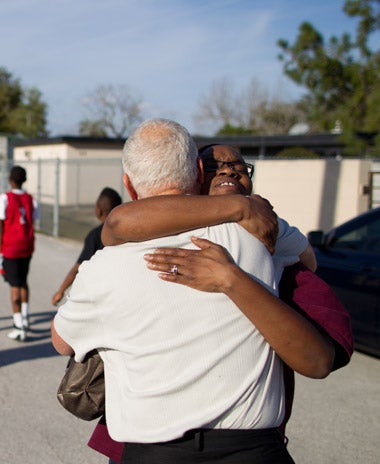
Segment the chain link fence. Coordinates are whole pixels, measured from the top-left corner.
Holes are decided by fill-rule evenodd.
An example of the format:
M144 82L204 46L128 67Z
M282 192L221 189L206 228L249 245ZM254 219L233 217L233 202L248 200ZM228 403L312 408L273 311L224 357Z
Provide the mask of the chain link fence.
M99 223L95 215L95 202L101 190L107 186L117 190L124 201L130 200L122 183L122 166L120 157L115 158L83 158L70 160L59 158L15 161L11 162L0 158L0 193L9 190L8 176L11 166L17 164L23 166L27 171L27 180L24 188L35 197L40 206L40 219L36 225L36 230L49 235L71 238L77 240L83 240L89 230ZM379 189L380 185L379 162L372 162L370 170L371 179L365 187L366 198L370 200L369 208L379 206L380 202ZM255 178L255 186L260 185L260 178L265 178L261 168L261 172ZM273 171L268 172L268 182L273 183ZM247 158L247 161L256 164L260 162L254 158ZM271 188L268 198L273 198L274 193ZM278 163L272 160L264 163ZM278 178L276 184L282 182Z
M122 183L122 167L120 158L104 159L86 159L66 160L58 159L51 159L23 161L14 161L0 160L0 193L6 192L9 188L8 178L11 167L16 164L25 168L27 172L27 180L23 187L38 201L40 212L40 219L35 226L36 230L49 235L71 238L82 241L90 229L99 223L95 215L95 202L101 190L105 187L111 187L119 193L124 201L129 199Z

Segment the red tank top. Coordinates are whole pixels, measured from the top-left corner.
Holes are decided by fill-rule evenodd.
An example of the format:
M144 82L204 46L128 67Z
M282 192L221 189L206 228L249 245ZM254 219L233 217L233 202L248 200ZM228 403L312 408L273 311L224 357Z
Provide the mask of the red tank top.
M1 247L3 256L7 258L22 258L31 256L34 250L34 239L33 216L34 209L32 196L25 192L21 194L16 194L12 192L7 192L8 202L6 209L6 217L3 223L3 234Z

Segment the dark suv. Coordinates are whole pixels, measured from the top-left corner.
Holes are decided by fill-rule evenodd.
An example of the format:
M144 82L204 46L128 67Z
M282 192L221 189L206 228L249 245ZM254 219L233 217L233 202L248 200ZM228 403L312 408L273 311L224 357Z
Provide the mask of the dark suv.
M317 274L332 286L338 296L350 314L355 343L355 348L373 355L380 357L380 208L376 208L358 216L333 229L325 234L321 231L310 232L307 237L314 248L318 264Z

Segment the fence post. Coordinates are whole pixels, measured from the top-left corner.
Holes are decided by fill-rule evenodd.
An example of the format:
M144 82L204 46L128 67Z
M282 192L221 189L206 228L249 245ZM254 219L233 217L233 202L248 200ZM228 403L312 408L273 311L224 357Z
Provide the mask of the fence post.
M76 207L79 208L80 202L80 183L81 165L79 158L78 160L74 160L74 161L76 165Z
M58 158L56 159L55 176L55 194L54 199L53 220L53 236L58 238L59 234L59 204L60 182L60 159Z
M41 160L39 157L37 160L37 191L36 200L40 208L41 208L41 187L42 171L42 167ZM36 231L41 229L41 218L39 214L37 221L36 219L35 227Z
M7 189L8 183L8 163L6 159L0 159L0 193L4 193Z

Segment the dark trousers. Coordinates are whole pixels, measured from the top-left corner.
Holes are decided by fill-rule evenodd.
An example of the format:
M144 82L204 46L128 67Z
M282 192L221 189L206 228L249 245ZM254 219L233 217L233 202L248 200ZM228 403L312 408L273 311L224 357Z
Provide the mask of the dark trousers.
M234 464L295 464L287 450L283 435L278 429L248 430L210 430L203 429L189 431L181 438L167 442L143 444L139 443L125 443L121 464L189 464L200 463L204 464L211 463Z

